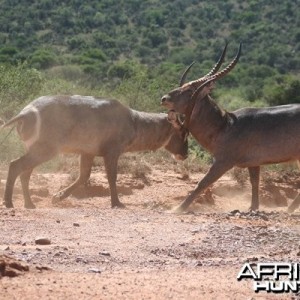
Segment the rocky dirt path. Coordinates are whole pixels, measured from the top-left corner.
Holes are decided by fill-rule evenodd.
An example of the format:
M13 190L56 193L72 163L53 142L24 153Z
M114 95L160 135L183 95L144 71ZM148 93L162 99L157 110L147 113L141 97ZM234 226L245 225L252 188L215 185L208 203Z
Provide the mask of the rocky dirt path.
M236 277L244 263L271 262L287 261L300 263L300 210L291 215L285 213L286 208L270 208L263 205L263 212L253 213L246 212L250 202L250 190L247 186L241 190L228 176L223 177L210 193L215 205L195 203L190 212L178 215L169 213L168 209L179 203L194 186L200 176L196 174L192 175L189 180L183 180L177 173L155 171L149 176L147 181L124 175L119 176L119 186L122 194L121 200L127 205L126 209L110 209L105 177L99 174L92 178L92 184L56 206L51 205L51 194L68 181L68 174L33 174L33 198L37 206L37 210L26 210L22 208L22 197L18 186L14 197L15 209L0 208L0 272L1 261L8 262L10 258L28 266L28 270L8 265L7 269L17 269L15 276L3 273L0 282L0 299L214 299L298 299L299 295L294 294L280 295L263 293L255 294L252 289L253 282L249 280L237 281ZM104 197L94 197L96 191L103 191ZM38 238L45 238L45 244L38 244Z

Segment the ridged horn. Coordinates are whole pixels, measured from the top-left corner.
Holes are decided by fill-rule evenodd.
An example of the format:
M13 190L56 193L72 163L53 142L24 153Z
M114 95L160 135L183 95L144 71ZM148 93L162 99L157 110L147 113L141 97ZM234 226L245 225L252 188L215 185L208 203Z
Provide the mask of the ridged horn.
M243 43L240 43L238 51L236 55L229 65L224 69L211 76L205 76L189 83L191 84L189 85L198 86L205 82L209 79L213 77L214 80L218 79L226 75L227 74L234 68L238 61L241 54L242 44Z
M220 68L224 60L226 54L228 43L227 41L220 57L219 58L217 62L214 66L207 74L200 78L203 79L215 74ZM187 75L189 71L194 64L196 62L192 62L186 69L183 74L180 80L179 87L181 87L184 83Z
M227 49L228 43L227 41L220 57L219 58L217 62L210 72L205 75L204 77L208 77L215 74L220 68L222 64L223 64Z
M242 44L243 43L240 43L238 51L235 57L227 67L219 72L209 77L210 80L212 78L214 80L224 77L227 74L234 68L237 63L239 59L241 54Z

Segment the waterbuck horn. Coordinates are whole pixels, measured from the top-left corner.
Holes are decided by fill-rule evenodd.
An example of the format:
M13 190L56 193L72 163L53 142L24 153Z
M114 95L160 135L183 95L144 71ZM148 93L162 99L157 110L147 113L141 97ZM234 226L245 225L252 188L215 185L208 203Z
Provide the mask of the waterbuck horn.
M180 80L179 87L181 87L184 83L187 75L192 66L194 65L195 61L193 62L187 67L182 76Z
M220 57L219 58L217 62L210 72L205 75L204 77L208 77L215 74L220 68L222 64L223 64L227 49L228 43L227 41Z
M225 57L226 47L227 49L227 43L220 58L216 65L207 75L189 83L191 85L197 86L200 85L205 82L212 77L215 79L218 79L224 76L230 72L234 67L238 61L241 54L242 43L241 45L241 42L237 53L235 57L227 67L221 71L218 72L212 75L208 76L213 70L217 70L216 66L221 66L221 63L223 54L223 52ZM220 65L219 63L220 60Z
M242 44L243 43L240 43L238 51L235 57L227 67L219 72L209 77L209 78L213 78L215 80L223 77L227 74L234 68L238 61L241 54Z
M202 98L209 94L213 86L209 84L213 83L216 80L224 76L230 72L234 67L238 61L241 53L242 43L241 45L241 42L239 47L238 52L235 57L232 61L226 68L219 72L209 77L203 77L200 79L191 83L191 84L195 84L196 81L199 85L200 84L193 93L187 109L185 115L184 128L188 128L191 116L192 113L195 105L195 103L201 91L202 92L203 92Z
M227 41L220 57L219 58L217 62L211 70L204 76L199 79L197 79L202 81L206 78L210 76L215 74L220 68L224 60L226 54L228 43ZM181 87L184 83L187 75L189 71L194 64L196 62L192 62L186 69L183 74L180 81L179 87Z

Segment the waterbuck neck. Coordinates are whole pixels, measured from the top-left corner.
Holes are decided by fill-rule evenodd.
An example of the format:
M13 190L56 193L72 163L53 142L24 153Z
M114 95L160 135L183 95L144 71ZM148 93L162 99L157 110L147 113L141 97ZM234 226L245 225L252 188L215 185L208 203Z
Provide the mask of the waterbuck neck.
M217 139L220 133L231 123L232 119L229 113L222 109L217 104L210 96L206 96L206 97L196 102L190 120L189 129L194 138L206 149L213 154L214 152Z
M168 122L166 114L160 113L150 113L135 111L133 109L132 113L135 130L135 138L129 146L127 151L133 151L156 150L164 146L167 144L170 138L172 129L172 125Z

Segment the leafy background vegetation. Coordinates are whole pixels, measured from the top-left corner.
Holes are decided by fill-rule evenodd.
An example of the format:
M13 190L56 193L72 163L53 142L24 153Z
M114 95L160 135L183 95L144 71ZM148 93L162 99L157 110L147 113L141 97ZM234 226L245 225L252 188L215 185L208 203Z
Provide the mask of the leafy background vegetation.
M226 41L230 42L226 62L233 58L241 41L243 45L242 56L238 65L233 72L219 82L214 93L215 98L227 109L234 109L249 105L254 106L271 105L300 102L300 82L299 78L300 66L300 19L299 0L252 0L248 1L236 0L214 0L210 1L184 0L91 0L87 1L75 0L41 0L37 1L19 0L2 0L0 16L0 112L4 119L8 119L27 102L40 95L61 93L66 94L84 94L114 97L136 109L156 111L162 110L159 104L162 95L177 86L180 75L187 65L193 61L197 62L188 76L194 80L209 71L219 56Z

